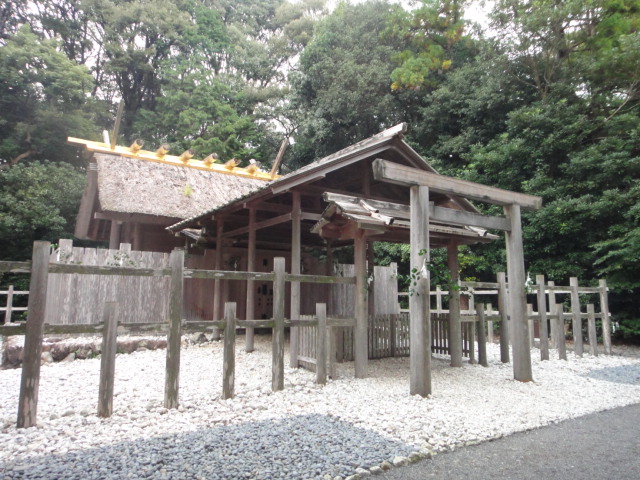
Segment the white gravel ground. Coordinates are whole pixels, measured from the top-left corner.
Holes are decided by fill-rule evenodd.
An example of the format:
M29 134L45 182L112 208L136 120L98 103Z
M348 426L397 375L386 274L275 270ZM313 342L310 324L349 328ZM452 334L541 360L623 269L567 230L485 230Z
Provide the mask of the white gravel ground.
M21 370L0 370L0 478L187 478L324 479L345 478L360 471L359 477L395 462L400 465L411 452L438 452L610 408L640 402L640 358L605 356L577 358L569 352L569 361L539 361L539 350L532 350L534 383L514 382L511 364L500 364L498 345L489 345L490 368L467 364L454 370L444 358L433 358L433 395L427 399L408 395L408 358L369 361L369 379L353 379L353 363L339 364L339 378L322 387L314 384L314 374L300 369L286 369L284 392L270 393L271 365L270 337L256 337L256 352L245 354L240 336L236 358L236 399L220 400L222 376L222 343L189 346L182 349L179 410L163 409L165 350L147 351L117 356L113 418L96 418L100 359L42 365L37 427L18 430L15 426Z

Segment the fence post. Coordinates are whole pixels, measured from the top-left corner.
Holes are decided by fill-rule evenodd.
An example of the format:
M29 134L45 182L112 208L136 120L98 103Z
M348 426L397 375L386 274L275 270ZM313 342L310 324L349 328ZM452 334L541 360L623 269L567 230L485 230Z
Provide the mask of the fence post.
M235 374L235 352L236 330L236 302L226 302L224 308L224 323L225 321L224 332L223 361L223 384L222 399L234 398Z
M509 342L509 333L508 312L507 297L506 276L505 272L497 272L497 279L499 284L498 305L498 309L501 317L500 326L500 341L501 363L507 363L510 361Z
M33 246L32 263L29 291L28 314L27 318L22 371L17 420L17 428L27 428L37 425L37 409L43 336L46 304L49 264L50 243L45 241L36 241Z
M537 300L538 304L539 324L540 346L541 360L549 360L549 334L548 329L547 308L545 290L545 280L544 275L536 275L536 281L538 285Z
M527 304L526 307L527 320L529 331L529 344L530 348L534 348L535 344L534 318L532 318L534 314L533 309L533 304Z
M582 325L580 302L578 291L578 281L577 277L570 277L571 304L572 316L572 324L574 343L574 350L576 355L582 357L584 348L583 346Z
M606 279L600 279L599 284L600 292L599 292L602 317L601 317L603 333L603 339L604 351L606 355L611 355L611 328L609 314L608 292Z
M12 310L14 286L10 285L8 288L7 293L6 307L4 323L6 325L8 325L11 321Z
M484 313L485 305L482 303L477 303L476 310L478 318L478 351L479 363L484 367L488 367L487 350L487 340L485 332L485 311Z
M487 320L487 336L489 343L493 343L494 339L493 338L493 324L493 320ZM493 312L493 307L491 303L487 303L485 308L486 308L487 317L488 316L492 316Z
M97 416L107 418L112 415L113 407L114 378L115 374L115 363L117 348L117 302L105 302L102 319L104 328L102 342L98 409Z
M316 314L318 321L318 332L316 344L316 383L326 385L327 377L327 327L326 304L322 303L316 303Z
M550 317L551 329L550 333L551 343L551 347L557 348L558 342L556 337L558 330L556 323L559 322L555 315L554 309L556 304L556 296L553 290L549 289L547 297L548 301L548 305ZM553 281L548 281L547 284L550 288L556 285Z
M285 303L285 259L281 257L274 258L274 273L275 277L273 283L274 294L273 299L273 317L274 323L272 337L272 391L279 391L284 389L284 325Z
M558 352L560 360L567 360L566 347L564 328L564 319L563 304L555 304L555 312L557 317L556 330L556 339Z
M587 304L588 322L588 335L590 347L590 351L591 355L596 356L598 355L597 348L597 335L595 321L595 308L594 304Z
M179 375L180 365L181 329L183 298L183 285L184 251L176 249L171 252L169 262L169 266L171 270L171 285L169 311L169 327L167 340L166 363L165 391L164 404L165 408L177 408L179 403Z

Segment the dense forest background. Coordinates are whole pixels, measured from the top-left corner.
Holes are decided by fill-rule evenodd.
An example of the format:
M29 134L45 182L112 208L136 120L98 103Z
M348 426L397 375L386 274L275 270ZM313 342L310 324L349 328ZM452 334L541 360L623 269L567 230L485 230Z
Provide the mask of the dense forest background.
M112 127L118 102L125 102L120 144L141 137L148 145L171 144L177 152L190 147L203 157L215 151L223 158L257 159L269 166L284 136L293 140L283 168L291 170L405 120L410 124L407 140L442 173L544 197L544 208L524 215L525 253L530 276L541 273L564 285L572 275L588 282L606 276L611 288L612 309L625 336L640 334L640 0L495 0L484 29L465 18L465 0L423 0L399 5L379 0L325 5L323 0L6 0L0 7L0 258L21 260L29 257L32 240L70 237L85 179L85 161L66 142L67 135L99 140L103 129ZM463 250L462 277L489 281L506 266L502 243ZM378 261L407 261L407 247L377 245Z

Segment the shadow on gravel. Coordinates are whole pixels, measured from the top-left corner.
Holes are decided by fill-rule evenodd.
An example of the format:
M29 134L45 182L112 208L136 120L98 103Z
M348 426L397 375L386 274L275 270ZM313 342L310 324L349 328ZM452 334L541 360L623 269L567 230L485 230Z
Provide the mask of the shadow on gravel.
M640 385L640 365L627 365L623 366L609 367L591 371L585 376L591 378L617 383L635 385Z
M275 420L217 427L181 434L122 442L108 446L0 464L0 477L8 479L48 479L57 478L85 480L110 478L119 479L131 478L210 479L304 479L321 478L326 475L347 477L359 467L368 468L399 455L406 456L414 450L411 446L385 438L374 432L357 427L332 417L315 414Z

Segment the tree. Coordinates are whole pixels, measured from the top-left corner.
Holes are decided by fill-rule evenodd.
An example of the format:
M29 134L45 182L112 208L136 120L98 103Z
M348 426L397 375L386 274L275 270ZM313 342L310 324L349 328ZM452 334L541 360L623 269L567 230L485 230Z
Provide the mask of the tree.
M76 150L66 145L67 135L83 135L90 137L96 134L89 111L85 108L92 81L87 69L76 64L58 51L56 42L52 40L39 40L30 30L28 26L23 26L16 34L9 37L4 45L0 46L0 110L2 116L0 120L0 167L12 166L26 159L70 160L77 157Z
M59 238L70 238L86 178L84 173L65 163L41 162L35 161L28 164L22 164L0 171L0 248L2 260L24 260L30 258L33 242L37 240L48 240L56 243Z

